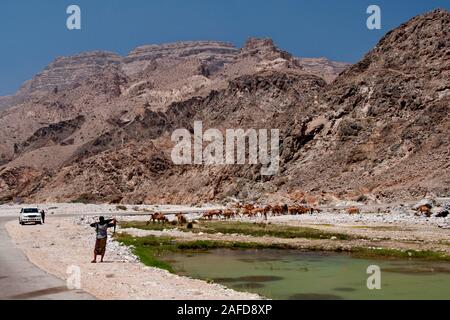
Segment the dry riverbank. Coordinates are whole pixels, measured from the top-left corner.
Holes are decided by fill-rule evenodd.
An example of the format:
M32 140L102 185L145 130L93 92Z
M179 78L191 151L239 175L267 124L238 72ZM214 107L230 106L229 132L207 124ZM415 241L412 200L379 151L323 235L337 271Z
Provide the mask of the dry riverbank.
M217 284L210 284L206 282L185 277L181 277L159 269L145 266L135 260L126 247L119 246L116 242L110 241L105 259L106 263L91 264L94 236L92 228L75 223L74 218L57 218L49 220L44 226L21 226L15 221L7 223L6 227L13 240L25 253L30 260L40 268L62 279L66 279L70 275L66 273L68 266L79 266L81 270L81 281L82 289L101 299L169 299L173 300L212 299L259 299L258 295L234 291Z

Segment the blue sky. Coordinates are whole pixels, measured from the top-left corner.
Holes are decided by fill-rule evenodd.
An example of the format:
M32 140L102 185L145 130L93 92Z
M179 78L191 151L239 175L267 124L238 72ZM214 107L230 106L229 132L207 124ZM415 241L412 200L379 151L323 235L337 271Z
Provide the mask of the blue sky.
M108 50L124 55L138 45L185 40L216 40L229 41L240 47L249 36L272 37L279 47L298 56L318 57L323 56L339 61L356 62L388 31L414 16L439 7L450 10L450 1L445 0L259 0L53 0L0 0L0 95L13 94L21 84L41 70L56 57L94 50ZM66 27L66 8L71 4L80 5L82 12L82 31L69 31ZM372 4L380 5L382 12L382 30L368 30L366 26L366 8Z

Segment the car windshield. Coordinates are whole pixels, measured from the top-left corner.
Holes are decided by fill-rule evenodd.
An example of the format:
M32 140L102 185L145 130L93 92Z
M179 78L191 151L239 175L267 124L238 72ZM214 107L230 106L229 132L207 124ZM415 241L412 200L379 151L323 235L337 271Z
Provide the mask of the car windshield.
M24 209L23 212L24 213L39 213L38 209L36 208L26 208L28 209Z

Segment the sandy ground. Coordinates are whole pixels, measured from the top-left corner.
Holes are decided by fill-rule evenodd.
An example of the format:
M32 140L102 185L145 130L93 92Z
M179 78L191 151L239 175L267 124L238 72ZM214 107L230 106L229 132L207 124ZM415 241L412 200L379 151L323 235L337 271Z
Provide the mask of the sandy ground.
M173 300L214 299L230 300L235 299L259 299L260 297L254 294L237 292L217 284L210 284L206 282L185 277L181 277L160 269L145 266L141 263L134 260L127 252L128 248L109 242L104 264L91 264L94 241L94 232L89 226L77 224L73 218L57 218L51 219L43 226L21 226L15 221L7 222L6 228L14 241L26 254L30 261L42 269L62 279L67 279L69 275L67 271L69 266L79 266L81 271L81 289L101 299L169 299Z
M35 207L46 211L48 217L55 215L61 216L84 215L99 215L112 216L125 213L130 215L144 215L148 216L148 211L180 212L204 211L207 210L219 209L223 207L213 206L213 205L195 208L185 206L173 205L124 205L127 209L126 211L118 209L118 205L100 204L63 203L48 203L44 204L10 204L0 205L0 217L18 217L21 208L28 207Z

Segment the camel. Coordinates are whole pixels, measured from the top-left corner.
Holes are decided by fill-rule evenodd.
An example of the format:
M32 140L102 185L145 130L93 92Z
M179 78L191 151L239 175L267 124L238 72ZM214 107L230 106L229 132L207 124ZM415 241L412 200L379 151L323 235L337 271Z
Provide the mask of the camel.
M251 214L251 210L243 208L240 209L240 214L243 216L249 216Z
M299 214L299 215L303 214L310 213L310 209L306 207L300 206L289 206L288 209L288 214L292 215L296 215Z
M178 213L175 215L177 219L179 225L183 225L187 223L187 219L185 217L182 213Z
M204 213L203 212L202 218L205 219L212 219L212 216L210 212L209 211Z
M430 217L432 213L430 208L426 205L424 205L420 206L417 210L417 212L421 214L425 214L428 217Z
M202 218L206 218L207 219L212 220L214 216L221 217L219 216L223 213L222 212L221 210L210 210L212 211L207 211L207 212L203 214Z
M236 212L232 210L228 209L224 211L223 212L223 217L226 219L230 219L236 216Z
M268 213L269 214L271 213L273 209L271 205L268 205L264 207L262 212L262 216L263 215L265 220L267 220Z
M266 205L263 209L265 214L267 215L268 214L272 212L272 206L270 205Z
M282 215L288 212L288 207L285 203L285 205L277 205L271 206L271 208L272 214L277 215Z
M271 210L271 207L269 206L267 206L263 208L257 208L255 207L254 209L250 210L247 211L247 215L250 217L264 216L266 220L268 214Z
M346 211L349 214L360 214L361 212L359 208L355 207L349 207L351 208L347 208Z
M150 220L146 223L147 227L150 223L150 222L155 223L156 221L164 223L168 222L168 220L167 218L164 214L160 213L153 213L155 214L151 214L151 216Z
M256 207L254 205L250 204L246 204L240 207L242 208L250 211L251 210L255 209Z
M251 218L252 217L256 217L260 214L262 214L263 210L264 209L256 208L254 209L253 209L248 212L248 216Z
M318 214L319 213L323 211L319 209L314 207L311 207L310 210L310 214L313 215L314 213L315 210Z

